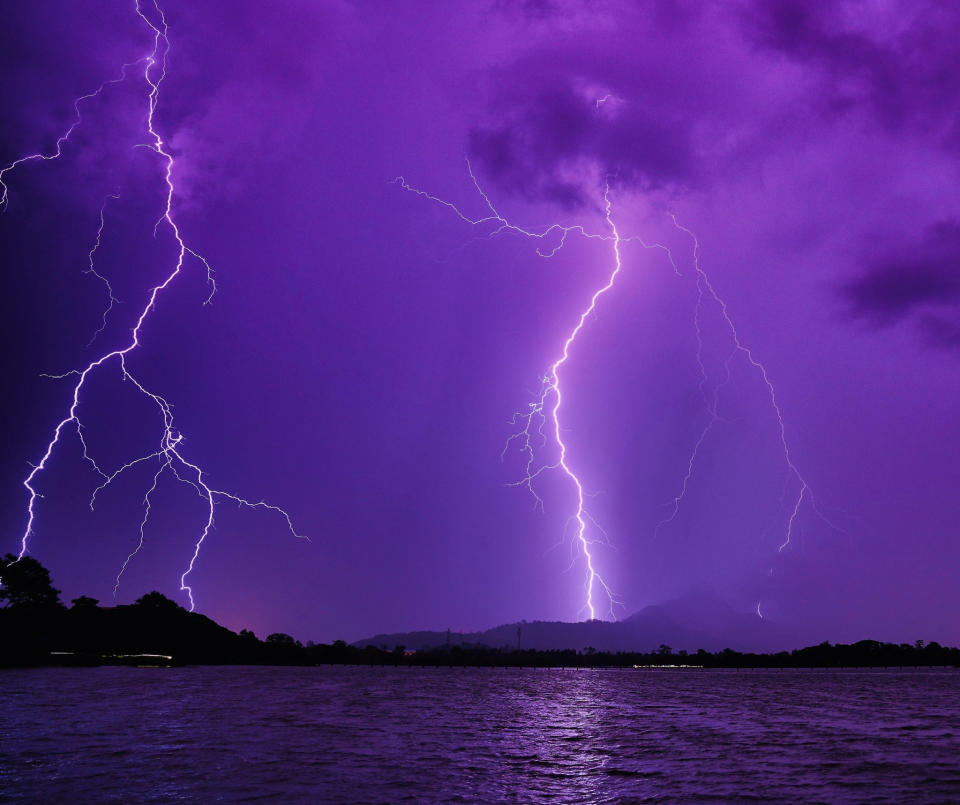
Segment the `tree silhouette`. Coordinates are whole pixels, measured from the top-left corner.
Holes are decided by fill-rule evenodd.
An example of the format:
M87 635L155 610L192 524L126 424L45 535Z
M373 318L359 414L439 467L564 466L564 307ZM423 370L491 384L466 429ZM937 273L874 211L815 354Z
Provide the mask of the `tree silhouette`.
M134 605L146 609L162 611L173 611L183 609L177 603L157 591L152 591L136 600Z
M86 611L96 608L99 603L99 600L85 595L82 595L72 600L72 609Z
M27 555L18 559L15 555L7 553L0 562L0 598L4 607L15 608L53 608L62 607L59 597L60 591L52 586L49 571L38 561Z

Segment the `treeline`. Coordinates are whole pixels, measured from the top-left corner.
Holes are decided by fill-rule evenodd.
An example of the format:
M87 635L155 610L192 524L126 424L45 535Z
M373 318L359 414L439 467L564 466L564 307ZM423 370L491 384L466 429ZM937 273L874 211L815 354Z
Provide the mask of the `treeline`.
M189 612L158 592L149 593L130 605L101 608L96 600L82 595L65 608L44 567L30 557L19 560L8 554L0 564L0 666L139 664L181 665L204 664L310 665L343 664L376 666L473 667L577 667L690 666L714 668L960 667L960 649L940 646L936 643L893 644L867 640L848 645L821 644L797 650L770 654L741 653L728 649L718 652L675 652L665 644L650 652L605 652L592 649L544 651L457 645L408 652L404 646L356 647L339 640L331 644L302 644L287 634L274 633L262 641L247 629L236 634L202 615Z
M617 668L648 667L761 668L920 667L947 666L960 667L960 649L944 647L936 643L894 644L865 640L849 645L826 643L792 651L768 654L742 653L728 648L718 652L708 652L702 649L692 653L660 649L649 652L605 652L590 650L524 650L496 649L483 646L465 647L457 646L436 648L408 655L401 646L391 651L376 648L352 649L357 663L433 666ZM329 650L336 647L316 647Z

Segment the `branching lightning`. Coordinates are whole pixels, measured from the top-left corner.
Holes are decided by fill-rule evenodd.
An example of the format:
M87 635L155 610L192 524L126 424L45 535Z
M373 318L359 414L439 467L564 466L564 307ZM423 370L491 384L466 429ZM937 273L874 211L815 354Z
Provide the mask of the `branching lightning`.
M830 527L838 531L843 530L826 517L816 505L812 489L794 461L786 433L786 425L774 385L765 366L743 342L729 313L726 302L718 293L700 263L700 244L695 234L677 221L676 217L671 215L674 226L688 236L693 241L693 258L698 290L697 309L697 322L703 299L703 289L707 291L719 310L732 338L734 349L725 364L727 373L726 378L716 388L712 406L710 410L714 422L719 419L716 410L718 392L729 380L730 360L738 353L743 355L751 367L757 371L767 391L772 409L776 416L778 435L785 463L795 483L796 495L788 517L784 538L777 551L781 553L790 546L802 506L806 501L817 516ZM698 324L697 331L699 341L701 337Z
M589 316L595 311L599 298L612 289L622 268L619 233L611 215L611 205L608 183L604 193L604 207L605 221L610 229L613 247L614 267L605 285L594 292L587 306L581 313L575 326L564 342L561 356L552 364L544 381L540 395L531 405L525 416L526 424L522 432L528 457L526 477L520 482L532 490L534 477L549 469L559 469L572 481L576 494L576 510L573 516L575 523L575 539L581 550L586 564L586 601L584 607L592 621L597 617L594 602L595 587L601 587L608 598L611 617L615 617L615 596L596 570L595 561L590 549L591 541L586 537L587 521L594 519L585 512L583 483L569 465L566 445L561 434L560 411L563 399L560 383L560 371L569 358L571 348ZM555 443L559 448L559 458L555 463L532 470L534 457L530 442L530 428L535 416L542 423L543 419L549 420Z
M88 253L88 267L85 272L94 276L104 285L107 293L108 303L102 315L100 326L94 333L87 345L88 349L106 327L109 315L115 305L121 302L115 297L112 285L106 277L98 272L95 266L95 255L100 248L105 222L105 213L108 199L119 200L119 194L109 194L100 209L98 230L94 244Z
M543 379L540 394L529 405L527 411L514 415L513 424L522 426L519 431L508 439L504 452L517 440L526 459L524 478L512 484L525 486L532 494L538 506L542 508L543 502L535 490L534 481L548 470L559 470L574 485L576 509L569 520L575 524L574 544L583 556L586 570L584 586L586 599L582 609L591 620L597 618L597 606L594 599L600 589L607 598L609 616L615 619L618 601L613 591L598 572L590 547L600 541L587 537L588 525L595 525L595 520L586 510L584 485L570 465L567 446L562 436L560 414L563 397L561 386L561 370L568 361L572 347L590 315L595 311L600 298L612 289L622 269L621 237L612 216L609 181L604 185L604 220L609 231L605 233L590 233L581 225L552 224L540 231L525 229L510 222L498 212L479 183L467 159L467 169L473 184L490 214L479 218L470 218L453 204L412 186L401 176L395 180L402 188L448 208L461 220L473 226L494 225L488 237L509 233L540 241L535 250L540 257L553 257L562 249L571 233L590 239L608 241L612 244L613 259L612 268L606 283L595 291L564 341L559 357L552 363ZM559 456L555 462L536 466L535 441L547 442L543 427L548 426ZM551 249L540 245L552 237L558 240ZM646 247L667 250L658 244L642 244ZM605 533L598 528L604 542L608 541Z
M91 495L90 508L94 507L97 497L119 476L139 464L155 460L160 464L143 499L144 511L139 530L139 542L120 567L114 591L116 595L124 571L143 546L154 493L163 475L169 472L176 480L194 488L204 503L205 519L188 564L179 581L181 591L187 595L191 612L195 606L193 591L186 581L194 569L202 546L214 526L215 505L224 498L247 508L265 508L280 514L293 537L308 539L295 531L291 518L285 510L262 501L252 501L210 486L201 467L184 456L182 444L185 436L175 427L171 404L163 397L145 387L131 371L128 362L139 345L142 331L159 298L175 281L191 257L204 267L211 291L205 303L210 302L216 290L212 269L208 261L185 242L174 214L175 183L174 178L175 159L156 127L156 114L161 86L166 76L166 61L170 48L167 21L156 0L134 0L134 10L153 38L153 49L149 55L123 66L119 77L104 82L93 92L77 98L74 103L75 116L67 130L57 139L55 149L47 154L40 152L21 157L0 170L0 210L9 204L7 177L18 166L38 160L53 161L61 156L75 129L82 123L81 104L102 94L109 86L127 81L130 68L142 68L141 76L147 87L144 126L148 141L136 145L149 150L159 158L163 167L163 212L154 225L154 235L162 227L169 232L176 246L176 256L165 278L150 290L125 346L105 352L87 364L85 368L54 376L58 378L75 377L70 405L65 417L57 424L39 462L35 464L23 482L28 494L25 528L20 539L19 559L27 553L29 540L34 532L37 500L42 497L34 483L45 469L68 426L73 426L81 443L83 457L103 480ZM133 459L112 472L105 472L90 454L79 415L81 396L88 379L111 362L118 364L123 378L154 404L160 415L162 426L158 448L149 454ZM118 301L108 280L95 267L95 258L104 232L106 202L119 196L111 194L101 208L95 243L88 254L89 266L87 270L105 284L109 303L90 345L105 329L110 312Z
M492 226L488 239L503 234L513 234L537 241L536 253L542 257L553 257L563 248L570 234L612 243L612 268L605 284L596 290L564 341L559 357L550 366L542 382L541 390L525 411L515 414L511 422L520 429L507 440L502 456L515 443L525 458L523 477L511 485L526 487L534 497L535 504L542 509L543 503L535 488L535 481L547 471L558 470L574 485L575 509L568 522L575 524L574 545L584 558L586 599L582 610L592 619L598 616L595 598L600 591L607 597L609 617L615 618L616 596L599 574L591 546L599 543L610 544L606 535L586 509L583 483L571 467L560 427L560 415L563 396L561 389L561 370L569 359L571 350L587 319L596 309L600 298L612 289L623 267L622 244L638 241L644 248L662 250L677 277L683 276L670 248L660 243L648 243L638 236L622 237L613 219L610 182L605 182L603 194L603 216L608 232L589 233L583 225L552 224L541 230L530 230L512 223L499 213L479 183L467 159L467 168L471 181L490 214L472 218L450 202L410 185L402 176L394 180L404 189L451 210L460 220L474 227ZM784 537L777 550L780 554L790 546L804 502L823 518L814 504L812 490L794 461L787 438L784 419L774 386L764 365L742 341L724 300L716 290L700 261L700 244L695 234L671 215L673 226L692 240L692 259L697 292L694 313L694 325L697 342L696 360L701 374L699 390L708 414L708 421L695 440L678 493L669 503L670 513L656 525L655 534L677 517L691 482L700 450L717 424L723 420L719 412L720 395L731 379L731 364L738 354L760 375L777 421L779 442L795 491L786 519ZM708 299L717 306L730 335L732 347L723 364L724 374L708 394L708 376L703 357L702 312ZM560 457L555 461L537 465L537 452L551 441ZM602 535L602 540L588 538L588 525ZM543 244L552 237L557 242L550 248ZM596 101L598 108L609 96ZM757 616L763 618L758 601Z

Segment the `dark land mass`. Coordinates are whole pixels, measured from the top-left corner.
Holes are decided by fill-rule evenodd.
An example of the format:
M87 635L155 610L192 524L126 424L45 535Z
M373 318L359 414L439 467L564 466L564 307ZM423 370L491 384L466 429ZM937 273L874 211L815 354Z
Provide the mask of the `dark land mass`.
M646 608L620 621L549 622L545 621L521 622L499 626L485 631L466 633L431 631L381 634L356 642L358 646L389 646L402 645L420 651L451 645L482 645L501 648L516 648L546 651L570 648L585 649L589 647L601 652L627 652L669 645L676 649L718 651L731 648L741 652L770 653L789 649L803 643L802 637L767 619L735 610L712 589L702 587L690 591L682 597Z
M774 668L835 667L960 667L960 650L935 643L896 644L867 640L848 645L824 643L797 650L765 653L735 651L730 648L674 651L665 640L654 647L649 642L628 644L632 618L623 622L629 629L620 634L607 622L516 624L473 635L458 635L456 644L451 633L411 633L412 642L390 642L387 635L352 645L339 640L331 644L302 644L287 634L275 633L261 641L249 630L234 633L205 616L187 611L158 592L149 593L131 605L100 607L95 599L82 596L65 608L43 565L28 557L18 561L9 554L0 563L0 666L173 665L211 664L302 665L341 664L396 666L563 667L637 667ZM582 638L616 634L613 646L599 639L581 649L546 647L547 639L570 637L570 645L582 645ZM649 625L650 612L644 609L637 622ZM533 644L524 646L524 631ZM634 639L644 633L633 631Z

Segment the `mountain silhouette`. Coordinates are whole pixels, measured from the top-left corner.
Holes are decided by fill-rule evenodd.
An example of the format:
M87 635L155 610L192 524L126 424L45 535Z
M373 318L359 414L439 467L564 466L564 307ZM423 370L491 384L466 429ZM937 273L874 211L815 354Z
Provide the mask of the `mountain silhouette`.
M728 647L740 652L764 652L790 649L799 645L800 637L770 620L760 618L757 614L736 611L710 587L698 587L679 597L659 604L648 606L620 621L553 622L549 621L516 622L477 632L418 631L375 635L353 643L359 647L372 646L392 648L399 645L420 651L445 645L480 646L542 650L583 649L591 647L599 651L652 651L664 644L674 649L718 651Z

